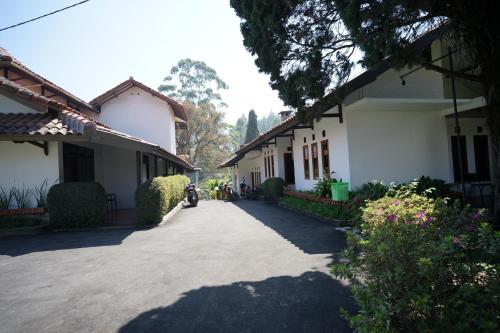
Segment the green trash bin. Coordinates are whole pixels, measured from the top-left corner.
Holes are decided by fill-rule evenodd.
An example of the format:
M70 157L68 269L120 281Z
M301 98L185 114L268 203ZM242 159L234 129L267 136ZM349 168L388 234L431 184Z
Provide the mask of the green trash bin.
M349 183L345 182L334 182L336 183L331 183L331 188L332 200L337 201L347 201L348 199L348 191Z

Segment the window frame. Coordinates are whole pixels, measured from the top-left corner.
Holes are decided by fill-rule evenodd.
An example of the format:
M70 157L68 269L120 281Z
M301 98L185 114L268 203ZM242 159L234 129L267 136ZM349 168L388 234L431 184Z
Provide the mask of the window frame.
M309 156L309 147L308 145L304 145L302 148L303 154L303 160L304 178L306 179L310 179L310 175Z
M320 178L319 169L318 147L318 146L317 142L315 142L311 144L311 150L312 170L312 178L316 180Z
M328 174L329 176L331 171L330 172L329 147L329 140L327 139L320 141L321 145L321 156L323 172ZM326 155L324 152L324 147L326 147ZM325 167L325 160L327 163L327 167Z

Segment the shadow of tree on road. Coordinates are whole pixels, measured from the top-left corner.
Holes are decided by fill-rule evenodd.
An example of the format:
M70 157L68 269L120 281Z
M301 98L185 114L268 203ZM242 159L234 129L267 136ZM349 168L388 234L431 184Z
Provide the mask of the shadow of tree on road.
M349 288L342 285L339 281L324 273L309 271L297 277L287 276L272 277L265 280L256 282L244 281L222 286L204 287L186 292L178 301L171 305L152 309L141 314L122 327L118 332L306 332L310 333L321 332L353 332L339 313L341 306L350 312L355 310Z
M268 227L272 229L307 254L329 254L342 252L346 245L345 235L343 232L337 231L335 226L318 220L311 217L299 214L283 208L278 207L269 203L260 201L240 200L241 201L231 203L243 210Z
M88 231L77 231L50 233L30 236L16 236L2 237L0 244L0 255L19 256L34 252L38 252L82 248L119 245L129 236L134 232L146 229L140 229L128 228L126 229L116 229Z

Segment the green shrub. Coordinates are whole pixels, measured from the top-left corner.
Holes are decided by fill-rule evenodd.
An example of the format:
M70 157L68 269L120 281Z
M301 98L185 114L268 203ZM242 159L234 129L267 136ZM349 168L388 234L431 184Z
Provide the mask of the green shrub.
M305 199L294 197L289 196L285 196L279 201L284 204L291 207L301 209L319 216L339 220L350 220L353 216L353 212L351 206L334 206L328 205L324 203L311 201Z
M19 228L28 227L32 227L45 224L43 216L33 215L18 215L16 216L4 216L0 217L0 229Z
M351 196L355 199L362 201L371 200L376 200L381 198L385 196L388 190L388 188L384 183L379 181L374 180L363 184L361 186L352 191Z
M451 191L451 185L446 183L444 180L439 179L435 179L428 177L422 175L419 179L415 180L418 184L416 188L416 193L420 195L424 195L431 198L435 198L439 197L443 198L449 195Z
M319 180L318 181L313 187L312 190L314 194L320 197L327 198L325 197L331 198L331 184L337 182L337 179L331 177L331 174L335 173L333 170L330 175L326 170L323 173L323 178Z
M106 212L106 197L104 188L100 184L93 182L74 182L70 183L57 184L51 187L47 196L50 223L54 226L68 228L77 227L94 226L104 224Z
M137 219L140 224L155 224L160 223L165 215L181 201L182 201L185 196L185 187L190 181L188 177L180 175L174 175L176 176L160 177L156 177L147 181L138 188L135 193Z
M358 314L351 315L344 313L353 328L358 332L493 332L499 329L499 300L500 290L499 267L500 233L492 231L491 226L486 223L482 212L458 209L458 205L450 206L442 199L435 199L416 194L416 183L402 186L393 193L373 202L368 202L362 213L361 234L351 232L348 236L348 247L345 253L348 262L333 266L333 272L338 276L351 279L354 285L353 291L354 297L359 306Z
M278 200L279 198L283 196L283 189L285 185L285 181L281 178L277 177L272 177L274 178L268 178L262 185L263 190L264 198L270 200Z

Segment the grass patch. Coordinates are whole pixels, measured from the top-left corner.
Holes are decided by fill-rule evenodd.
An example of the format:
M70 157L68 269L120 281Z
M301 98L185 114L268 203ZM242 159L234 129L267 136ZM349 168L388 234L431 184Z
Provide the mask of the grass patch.
M6 216L4 217L0 217L0 229L11 229L16 228L33 227L43 225L45 222L41 216Z
M332 206L328 205L318 202L309 201L304 199L294 197L286 196L281 198L280 202L290 207L300 209L322 217L327 218L339 220L351 220L354 216L353 210L348 206Z

